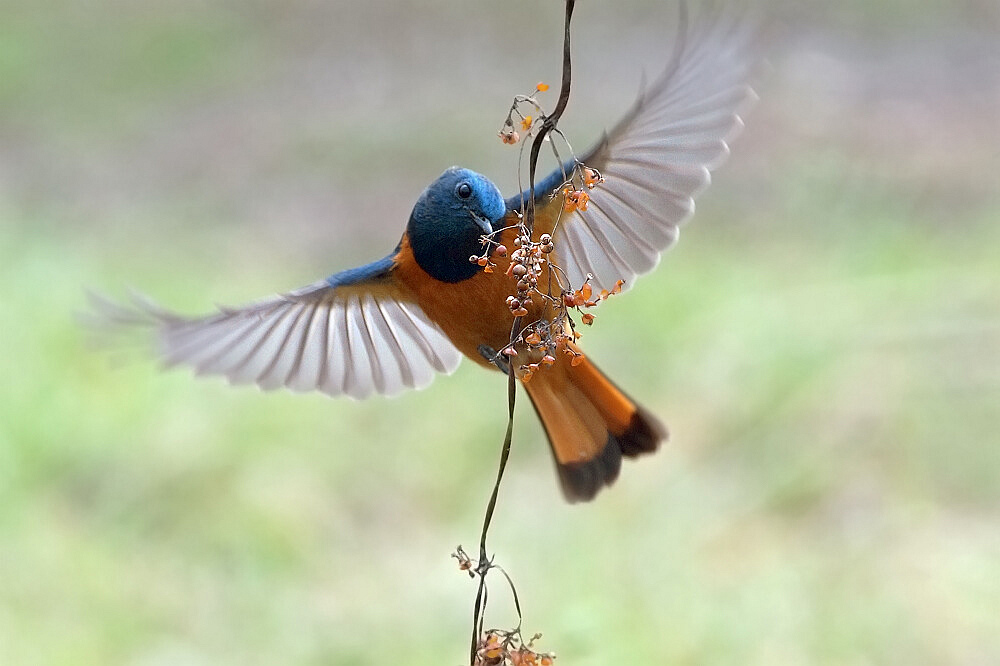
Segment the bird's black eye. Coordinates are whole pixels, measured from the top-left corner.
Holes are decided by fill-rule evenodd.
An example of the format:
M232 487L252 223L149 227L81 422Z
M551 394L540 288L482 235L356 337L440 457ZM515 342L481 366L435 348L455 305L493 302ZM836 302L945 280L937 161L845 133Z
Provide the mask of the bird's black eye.
M463 199L467 199L471 196L472 192L472 186L467 182L460 182L456 188L456 193L459 197Z

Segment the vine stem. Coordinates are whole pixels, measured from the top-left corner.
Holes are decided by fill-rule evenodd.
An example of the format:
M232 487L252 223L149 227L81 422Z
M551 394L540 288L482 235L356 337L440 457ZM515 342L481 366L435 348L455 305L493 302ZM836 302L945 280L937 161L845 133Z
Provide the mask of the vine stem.
M502 480L510 454L516 398L516 376L512 365L508 371L507 391L508 421L500 457L497 475L487 507L481 532L477 568L479 583L475 600L473 630L470 651L470 666L475 666L478 640L482 632L487 594L486 585L486 576L492 565L488 557L487 546L487 537L496 506ZM546 136L555 129L568 103L571 85L571 69L570 26L576 0L566 0L562 72L560 94L553 112L546 116L539 131L534 138L529 155L529 194L523 223L529 239L533 232L535 205L535 178L538 156ZM512 327L510 345L514 345L521 326L521 317L516 317ZM518 602L518 626L522 620Z

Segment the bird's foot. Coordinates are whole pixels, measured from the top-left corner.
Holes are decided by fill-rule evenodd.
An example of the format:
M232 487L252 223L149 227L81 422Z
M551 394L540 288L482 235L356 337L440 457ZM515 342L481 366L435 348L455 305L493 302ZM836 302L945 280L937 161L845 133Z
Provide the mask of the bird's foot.
M507 375L509 375L510 369L510 365L506 358L491 347L482 343L478 348L479 352L484 359L493 364L502 372Z

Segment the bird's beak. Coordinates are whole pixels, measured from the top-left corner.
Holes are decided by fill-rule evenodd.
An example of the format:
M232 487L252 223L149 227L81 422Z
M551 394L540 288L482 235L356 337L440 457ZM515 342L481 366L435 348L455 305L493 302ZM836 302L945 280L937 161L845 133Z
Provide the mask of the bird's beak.
M491 222L487 219L472 212L472 216L478 227L482 230L484 235L489 235L493 233L493 228Z

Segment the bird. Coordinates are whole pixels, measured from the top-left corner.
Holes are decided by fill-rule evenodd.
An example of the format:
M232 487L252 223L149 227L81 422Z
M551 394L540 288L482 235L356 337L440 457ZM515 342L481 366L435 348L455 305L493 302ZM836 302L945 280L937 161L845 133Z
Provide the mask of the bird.
M523 275L513 270L530 188L506 198L488 177L463 167L449 167L418 196L397 246L382 259L335 273L310 285L237 308L221 308L206 316L184 317L142 298L107 315L118 321L152 326L160 355L167 366L189 366L201 375L222 375L235 384L254 383L266 390L282 387L361 399L373 394L394 395L408 388L425 388L438 373L453 373L463 357L487 369L515 374L535 409L550 445L561 489L569 502L589 501L618 478L623 459L655 452L668 435L660 420L612 382L580 348L565 319L558 320L559 300L543 296L562 293L568 285L585 285L589 293L616 291L657 266L661 253L677 242L680 225L694 213L694 198L710 183L710 172L729 155L729 143L743 125L742 116L756 97L750 81L755 65L747 32L721 20L681 30L663 74L643 87L626 114L589 149L534 184L534 233L524 244L543 248L555 270L544 271L525 303L514 301ZM523 335L511 346L514 311L524 323L552 324L562 354L532 347ZM574 173L604 180L579 207L566 203L576 190L565 186Z

